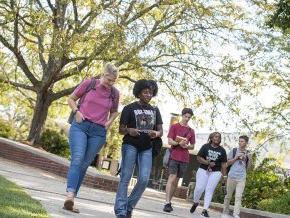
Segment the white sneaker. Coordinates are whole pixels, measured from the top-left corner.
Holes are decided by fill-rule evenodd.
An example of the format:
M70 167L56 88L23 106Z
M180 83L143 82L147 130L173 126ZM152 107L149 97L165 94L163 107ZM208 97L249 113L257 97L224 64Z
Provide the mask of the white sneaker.
M240 216L238 215L233 215L233 218L240 218Z
M222 213L221 218L231 218L231 216L225 213Z

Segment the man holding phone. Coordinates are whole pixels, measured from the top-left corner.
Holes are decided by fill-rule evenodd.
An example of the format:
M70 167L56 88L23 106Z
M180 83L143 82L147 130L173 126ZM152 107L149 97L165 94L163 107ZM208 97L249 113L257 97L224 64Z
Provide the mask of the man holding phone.
M171 145L171 151L169 159L169 166L168 164L169 175L166 187L166 201L164 206L163 211L167 212L171 212L173 209L171 204L171 200L174 194L176 188L178 184L179 178L183 177L186 171L189 160L189 150L194 149L195 139L195 133L193 129L189 127L188 123L193 115L192 109L188 108L184 108L182 111L182 118L180 122L172 125L169 130L168 137L168 144Z
M235 203L234 210L233 214L234 218L239 218L242 196L245 187L246 179L246 171L251 164L252 160L251 156L246 148L249 140L248 136L244 135L239 137L239 148L234 148L229 152L228 157L227 165L231 167L228 173L227 184L227 193L224 200L223 218L229 213L229 206L233 192L235 191Z

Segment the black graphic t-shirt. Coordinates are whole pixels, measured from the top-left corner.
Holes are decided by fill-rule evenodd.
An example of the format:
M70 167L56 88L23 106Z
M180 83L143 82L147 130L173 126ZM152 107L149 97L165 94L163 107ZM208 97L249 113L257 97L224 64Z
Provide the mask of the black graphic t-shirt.
M216 148L209 144L206 144L202 146L197 155L207 160L215 162L215 166L211 168L213 172L214 171L221 171L221 163L226 162L227 162L227 157L226 152L224 148L220 146L216 147ZM207 170L208 169L208 165L202 164L201 163L200 168Z
M127 126L127 128L135 128L139 130L140 134L139 136L134 137L127 134L123 137L123 144L129 144L135 146L139 150L145 150L151 148L152 146L150 137L148 135L149 130L153 130L158 125L163 123L159 109L150 105L141 105L137 102L134 102L124 107L121 114L120 123Z

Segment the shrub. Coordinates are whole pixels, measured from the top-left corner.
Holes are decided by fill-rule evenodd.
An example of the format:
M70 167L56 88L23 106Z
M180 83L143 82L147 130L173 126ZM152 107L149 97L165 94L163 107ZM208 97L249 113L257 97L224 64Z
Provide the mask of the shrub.
M250 208L256 209L260 201L267 199L279 198L282 195L287 192L287 187L281 177L275 173L275 169L277 168L275 160L266 158L262 162L257 168L252 171L248 173L246 185L244 193L243 202L243 206Z
M11 124L9 122L2 119L0 119L0 127L1 125L0 132L0 137L9 138L14 138L15 134L15 131Z
M276 213L290 214L290 192L287 192L287 193L278 198L272 199L266 199L259 202L257 207L259 208L257 209L265 210Z
M213 195L212 202L214 202L223 204L224 200L224 195L222 189L221 182L219 182L219 184L217 186ZM233 202L234 195L232 196L232 200Z
M265 158L258 167L254 169L249 171L247 174L246 186L243 194L243 198L242 203L243 207L266 210L273 212L284 213L290 210L289 207L289 199L286 197L281 198L281 196L285 196L289 191L289 178L286 178L277 173L278 166L276 160L271 158ZM220 183L219 183L215 191L213 198L213 202L223 203L223 196ZM231 201L231 204L234 204L234 199L235 195L233 194ZM282 206L280 207L276 207L279 202ZM285 207L289 209L282 210ZM274 209L277 208L277 211Z
M47 151L60 156L68 158L70 153L69 148L69 147L66 136L54 130L46 129L41 135L40 139L40 143L43 149L44 149Z

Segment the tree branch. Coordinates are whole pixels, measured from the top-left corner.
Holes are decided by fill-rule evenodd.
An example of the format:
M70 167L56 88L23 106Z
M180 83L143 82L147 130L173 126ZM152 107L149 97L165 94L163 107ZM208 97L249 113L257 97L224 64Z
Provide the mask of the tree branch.
M7 40L1 35L0 36L0 42L14 54L17 59L18 62L18 66L22 69L24 73L30 81L34 86L38 86L39 81L36 79L29 69L22 55L21 56L21 52L16 50L13 46L9 44Z
M74 91L77 86L73 86L75 87L70 87L72 88L65 89L59 92L55 93L52 94L51 98L51 102L52 102L61 98L65 96L69 95Z
M137 46L132 49L130 53L124 56L123 59L117 62L116 65L119 66L124 63L127 62L143 48L154 38L159 35L163 33L163 31L170 28L171 27L178 21L179 17L182 13L182 11L173 21L163 27L158 28L160 23L165 20L163 20L155 21L154 25L148 34L142 42Z
M136 0L132 0L130 3L129 7L128 8L122 17L123 22L125 22L129 16L132 11L134 5L137 1Z
M120 75L119 78L128 80L134 83L137 81L133 79L128 76L122 75Z
M114 2L115 1L109 1L109 3L107 4L102 4L95 7L96 8L92 10L87 13L82 19L80 23L81 25L79 29L75 29L75 32L82 33L86 32L90 26L93 20L99 15L101 11L105 10L111 6ZM84 21L87 20L87 22Z
M42 10L48 14L48 12L43 6L39 0L36 0L37 3Z
M78 16L78 12L77 7L76 0L72 0L74 15L74 20L76 25L78 25L79 21ZM75 28L77 28L76 26Z
M23 84L7 80L0 79L0 82L12 85L17 88L21 88L32 91L36 92L36 88L32 86L30 86Z
M19 33L19 34L22 38L31 43L36 44L37 44L37 42L32 40L32 39L27 38L25 35L20 32Z
M37 37L38 43L39 52L38 50L39 59L43 70L44 72L47 66L47 64L46 63L43 55L44 51L43 41L42 37L38 35Z
M148 7L143 9L144 10L138 11L140 12L136 14L131 18L127 21L123 21L125 22L120 24L123 25L127 25L131 23L144 15L154 8L159 6L159 2L161 1L156 2L158 3L152 4L152 5Z
M14 29L13 33L14 37L14 49L17 50L18 50L19 37L18 30L19 32L18 26L18 22L19 22L18 18L19 14L19 9L17 9L15 13L16 13L15 16L14 25Z
M50 0L47 0L47 2L52 12L54 13L56 9L52 4Z
M91 53L89 57L84 60L79 64L75 67L62 73L62 74L56 77L54 81L58 81L71 76L82 70L90 64L95 58L96 57L105 50L106 46L110 45L111 40L113 40L115 34L111 33L110 34L104 42L97 48L96 48L94 52Z

